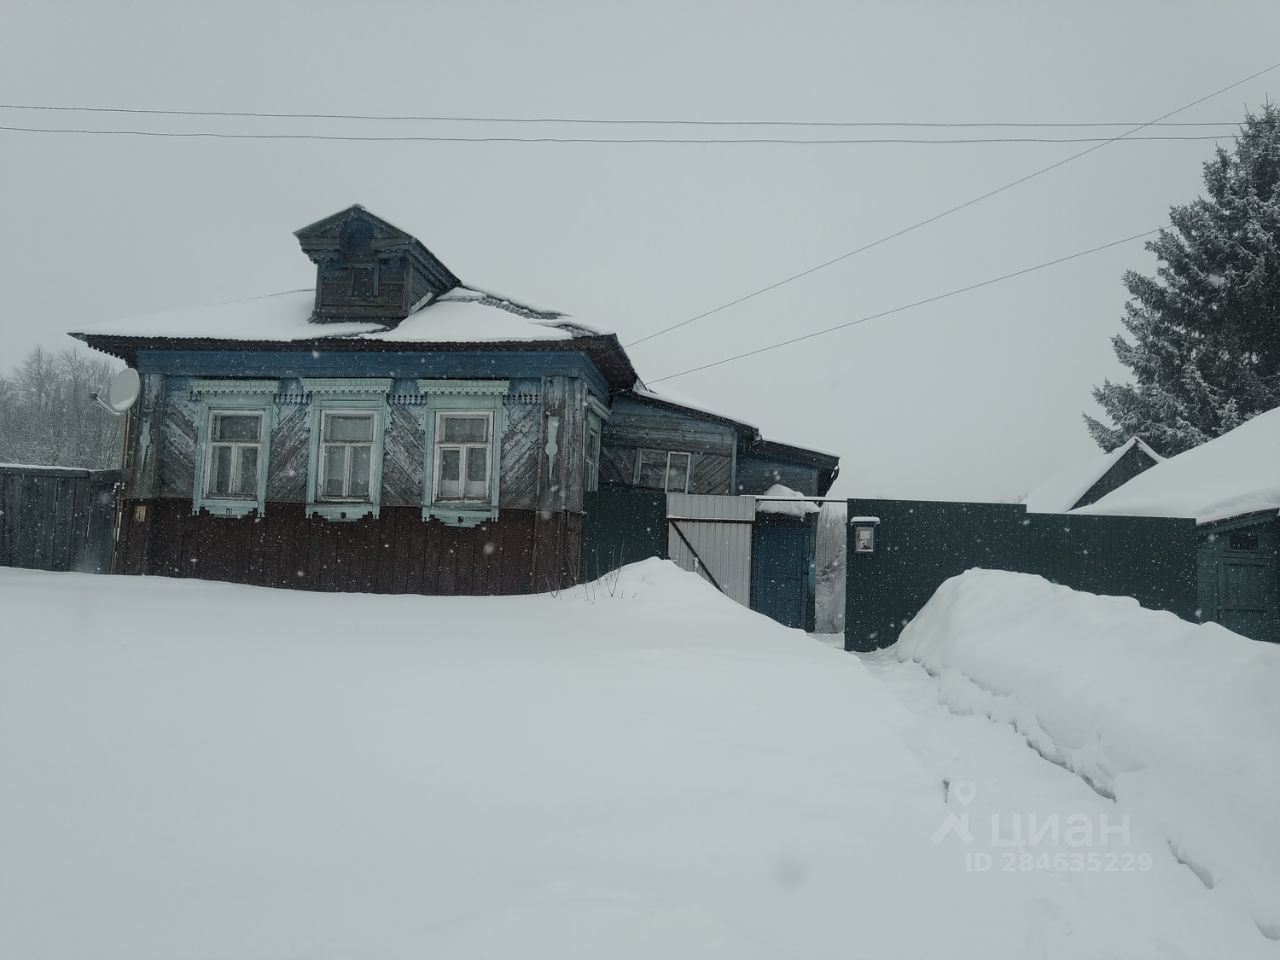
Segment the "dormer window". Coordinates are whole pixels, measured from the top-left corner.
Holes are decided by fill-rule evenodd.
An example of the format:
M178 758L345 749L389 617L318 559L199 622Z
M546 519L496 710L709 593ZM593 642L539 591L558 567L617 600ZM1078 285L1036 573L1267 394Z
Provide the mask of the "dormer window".
M351 277L351 297L356 298L375 298L378 294L378 269L376 265L353 266Z

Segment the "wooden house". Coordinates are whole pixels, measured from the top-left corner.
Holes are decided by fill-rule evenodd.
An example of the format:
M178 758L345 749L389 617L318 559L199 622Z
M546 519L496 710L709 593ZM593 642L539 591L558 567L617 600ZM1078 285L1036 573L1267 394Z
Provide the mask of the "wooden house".
M1048 478L1023 498L1027 511L1033 513L1064 513L1093 503L1120 487L1139 474L1159 463L1164 459L1139 438L1134 437L1109 452L1095 456L1072 466Z
M839 466L835 456L764 440L751 425L646 390L616 336L466 284L415 237L355 205L295 232L303 252L316 264L315 288L100 326L73 335L138 369L143 393L129 416L115 565L116 572L198 577L308 589L441 594L523 593L563 587L579 577L584 495L603 484L697 493L762 493L776 481L814 496L826 493Z
M1280 407L1259 415L1218 438L1157 464L1076 513L1194 518L1197 522L1197 607L1199 619L1214 621L1253 639L1280 641L1280 414Z

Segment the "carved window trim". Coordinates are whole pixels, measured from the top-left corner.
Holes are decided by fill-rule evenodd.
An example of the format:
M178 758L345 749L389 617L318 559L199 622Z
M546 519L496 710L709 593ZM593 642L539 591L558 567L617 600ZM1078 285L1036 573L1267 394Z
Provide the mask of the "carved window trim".
M418 379L423 411L424 445L422 519L436 519L447 525L468 527L496 519L499 515L501 469L501 446L506 427L504 401L509 389L509 381L449 380ZM490 416L489 465L489 493L487 503L437 500L435 491L438 459L437 431L441 413L486 413Z
M303 378L301 382L310 402L306 516L338 522L379 516L382 497L382 478L386 431L389 420L388 399L394 383L392 378ZM320 496L320 472L321 438L324 414L337 412L371 412L374 418L368 501L326 500Z
M206 513L214 517L236 518L250 515L265 516L266 490L269 471L271 441L274 424L274 398L279 381L202 380L192 382L190 395L198 401L193 476L192 514ZM259 439L257 496L252 499L209 496L207 492L212 446L211 440L213 416L225 413L257 413L261 419Z

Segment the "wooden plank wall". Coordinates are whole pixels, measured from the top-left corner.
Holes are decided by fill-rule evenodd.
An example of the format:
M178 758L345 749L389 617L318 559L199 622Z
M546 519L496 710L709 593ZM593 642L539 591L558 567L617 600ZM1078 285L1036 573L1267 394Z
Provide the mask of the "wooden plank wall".
M380 517L341 523L306 517L303 505L271 504L261 520L241 520L191 514L189 503L177 500L124 503L121 539L135 545L145 537L146 547L122 551L116 572L207 579L262 586L326 591L450 595L526 594L561 589L578 582L582 516L576 514L505 510L496 521L468 529L422 521L420 507L383 507Z
M0 467L0 565L55 571L108 572L111 558L115 487L121 476L117 471L66 470L34 467Z
M732 494L737 439L736 431L728 425L711 422L623 397L615 398L611 415L603 430L600 475L601 484L634 485L638 452L642 450L692 452L691 494Z
M792 464L747 455L739 457L737 467L737 493L763 496L772 485L780 483L807 495L817 495L817 467Z
M579 378L549 377L542 380L515 381L504 401L504 431L501 439L499 506L503 509L581 510L582 436L587 385ZM145 407L133 420L129 447L140 466L145 458L150 473L136 481L129 493L133 498L193 498L199 404L190 398L188 377L167 377L166 389L160 392L148 376L152 392ZM424 436L420 407L392 403L384 445L383 502L385 506L421 505L425 464ZM309 449L309 407L304 403L285 403L277 406L277 421L271 433L266 500L272 503L306 503ZM551 416L557 417L556 450L552 463L546 450ZM156 443L143 443L143 437L156 436Z

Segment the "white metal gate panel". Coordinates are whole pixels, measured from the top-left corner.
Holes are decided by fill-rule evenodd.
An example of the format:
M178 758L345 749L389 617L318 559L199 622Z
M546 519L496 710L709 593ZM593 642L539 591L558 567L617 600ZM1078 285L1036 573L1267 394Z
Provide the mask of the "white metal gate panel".
M756 500L748 496L727 496L668 493L667 498L668 522L668 556L683 569L699 573L732 599L746 606L750 606L752 529L755 518Z

